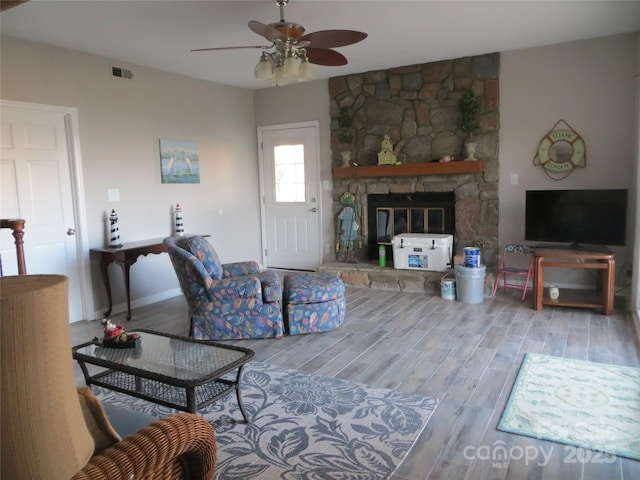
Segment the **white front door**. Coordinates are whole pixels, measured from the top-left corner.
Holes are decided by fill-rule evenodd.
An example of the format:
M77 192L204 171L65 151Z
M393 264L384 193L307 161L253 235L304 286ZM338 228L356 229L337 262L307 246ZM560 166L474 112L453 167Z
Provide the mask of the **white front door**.
M80 269L76 239L76 227L70 171L70 158L69 133L66 113L34 108L24 108L3 102L0 135L0 218L21 218L25 220L24 249L27 274L62 274L69 278L70 301L69 306L71 322L84 319L84 311ZM0 251L4 275L17 275L17 266L14 239L9 229L2 229L0 236Z
M261 185L263 197L263 238L265 261L267 267L274 268L304 270L314 270L321 262L321 234L320 223L321 219L318 178L318 123L306 123L302 124L266 127L259 127Z

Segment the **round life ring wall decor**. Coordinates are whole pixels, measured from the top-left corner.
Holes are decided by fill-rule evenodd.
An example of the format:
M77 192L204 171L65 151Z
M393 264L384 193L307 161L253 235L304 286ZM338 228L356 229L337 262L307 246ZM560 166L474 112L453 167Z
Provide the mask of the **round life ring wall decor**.
M537 166L542 166L546 174L551 178L555 180L560 180L565 178L572 173L575 168L586 168L586 150L585 143L581 136L567 124L564 120L560 120L544 138L540 141L536 155L533 163ZM559 128L561 123L564 123L564 128Z

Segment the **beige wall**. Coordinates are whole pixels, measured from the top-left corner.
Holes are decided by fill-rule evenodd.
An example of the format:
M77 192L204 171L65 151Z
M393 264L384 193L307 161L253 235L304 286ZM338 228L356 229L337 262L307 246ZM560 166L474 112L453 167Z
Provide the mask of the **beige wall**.
M77 109L89 239L90 247L106 244L104 221L105 212L114 207L118 213L121 240L125 242L170 235L173 224L171 213L172 204L181 203L186 232L209 234L223 261L233 261L260 258L258 194L259 190L253 96L249 90L219 85L103 58L2 37L1 90L2 99L73 107ZM201 184L161 184L158 142L160 138L195 141L200 149ZM156 300L166 294L179 294L177 280L167 255L151 255L137 262L131 269L132 299L138 303ZM102 310L107 303L95 259L91 271L96 310ZM112 274L116 305L124 301L120 271L112 264ZM135 75L131 81L111 77L110 68L113 64L131 69ZM121 202L108 203L107 188L119 188Z
M634 189L634 167L637 162L634 145L638 129L634 101L635 93L634 76L637 67L635 34L628 34L545 47L503 52L501 56L500 93L501 117L500 136L499 243L524 241L524 217L525 191L529 189L566 189L617 188ZM539 166L534 166L533 161L539 141L562 118L584 138L586 145L586 168L576 170L566 178L559 181L550 179ZM592 283L584 271L552 270L550 280L560 283ZM618 271L632 259L634 225L630 225L627 246L614 248ZM635 215L632 195L630 197L628 221L633 222ZM511 174L518 174L518 185L511 185Z
M634 319L636 323L636 332L640 332L640 220L637 218L640 211L640 32L636 32L636 66L634 78L635 80L635 104L636 108L635 129L635 148L634 155L636 159L635 172L635 187L634 191L635 197L636 215L635 236L633 258L633 283L630 296L630 301L631 309L634 313Z

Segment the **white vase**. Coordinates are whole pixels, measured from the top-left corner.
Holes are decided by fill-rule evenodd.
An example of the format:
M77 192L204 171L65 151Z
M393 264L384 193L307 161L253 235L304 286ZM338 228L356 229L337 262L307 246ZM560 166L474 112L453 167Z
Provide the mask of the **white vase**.
M474 160L478 160L475 156L476 149L477 147L477 143L472 141L470 141L465 143L466 156L465 160L473 161Z
M343 151L341 152L342 162L342 167L349 167L351 162L351 156L352 152L350 151Z

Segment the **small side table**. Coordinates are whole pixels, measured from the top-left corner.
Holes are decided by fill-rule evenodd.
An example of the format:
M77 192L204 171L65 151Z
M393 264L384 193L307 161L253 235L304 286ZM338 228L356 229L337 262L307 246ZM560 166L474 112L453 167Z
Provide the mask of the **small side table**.
M613 312L614 300L615 270L615 255L609 251L589 251L565 249L541 248L534 248L533 254L534 266L534 272L533 310L541 310L544 305L579 307L601 309L604 315L609 315ZM544 296L544 267L591 269L597 270L596 291L588 290L562 289L560 296L556 301Z

